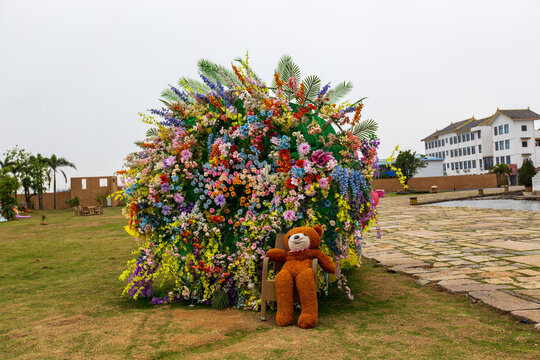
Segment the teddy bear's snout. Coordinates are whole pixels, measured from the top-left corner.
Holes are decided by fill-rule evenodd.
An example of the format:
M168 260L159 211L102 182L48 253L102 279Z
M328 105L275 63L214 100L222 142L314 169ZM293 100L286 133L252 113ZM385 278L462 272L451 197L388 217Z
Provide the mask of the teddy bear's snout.
M300 238L300 235L296 234L297 235L294 235L293 239L296 240Z

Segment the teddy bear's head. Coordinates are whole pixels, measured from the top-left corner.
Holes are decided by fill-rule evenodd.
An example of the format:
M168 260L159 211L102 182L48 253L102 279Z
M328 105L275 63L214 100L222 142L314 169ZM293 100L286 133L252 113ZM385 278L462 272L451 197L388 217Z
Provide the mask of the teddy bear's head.
M318 225L314 227L298 227L293 229L286 233L284 240L284 244L287 251L295 251L308 249L314 249L318 248L321 240L320 236L322 235L322 227Z

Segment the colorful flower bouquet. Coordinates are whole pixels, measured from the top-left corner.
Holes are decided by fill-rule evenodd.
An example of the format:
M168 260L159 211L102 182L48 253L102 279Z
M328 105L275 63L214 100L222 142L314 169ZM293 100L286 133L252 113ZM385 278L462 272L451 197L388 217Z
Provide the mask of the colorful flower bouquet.
M149 297L154 304L185 300L208 304L230 304L241 308L256 309L260 304L260 282L262 262L266 250L274 246L275 234L299 226L323 225L324 233L320 249L333 258L338 267L334 281L352 298L343 270L356 264L362 250L362 234L377 221L376 198L371 183L376 173L378 139L373 135L376 125L370 120L360 121L362 102L335 104L352 86L345 82L332 89L329 84L321 87L321 81L315 75L300 81L300 71L288 56L283 57L274 75L273 86L269 87L253 72L246 57L230 70L202 59L198 64L203 82L183 78L179 80L181 90L172 86L162 93L164 109L151 110L152 115L141 114L143 122L154 125L144 142L139 143L141 150L126 157L126 170L120 170L126 184L121 195L127 202L124 212L129 220L126 230L138 240L139 248L120 279L128 281L124 293L134 298ZM161 297L155 296L152 286L160 282Z

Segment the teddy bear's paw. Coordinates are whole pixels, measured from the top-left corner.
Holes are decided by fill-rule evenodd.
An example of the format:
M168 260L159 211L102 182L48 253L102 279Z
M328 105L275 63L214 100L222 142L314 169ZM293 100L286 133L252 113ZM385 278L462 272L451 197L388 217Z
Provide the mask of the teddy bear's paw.
M317 323L317 316L316 316L312 314L301 314L299 318L298 319L298 325L302 328L307 329L315 327Z
M282 314L278 313L276 316L276 324L279 326L283 327L291 325L293 320L293 316L291 315Z

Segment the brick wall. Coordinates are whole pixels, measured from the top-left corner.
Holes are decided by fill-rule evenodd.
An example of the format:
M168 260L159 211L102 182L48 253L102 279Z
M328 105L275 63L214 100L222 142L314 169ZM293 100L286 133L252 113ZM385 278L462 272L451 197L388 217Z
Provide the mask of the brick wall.
M482 175L445 176L437 177L433 177L413 178L408 182L409 188L417 190L431 190L431 186L435 185L438 186L438 190L468 189L489 188L497 187L497 178L496 174L486 174ZM403 190L403 187L397 178L390 179L375 179L373 185L375 189L383 189L387 192L395 192Z
M64 202L70 198L70 192L56 192L56 199L57 209L67 209L70 207ZM44 210L52 210L54 203L54 193L43 193L43 202ZM34 205L33 208L38 210L39 206L37 195L36 196L32 196L31 201ZM18 194L17 196L19 203L25 203L25 198L24 194Z
M108 195L118 191L117 176L104 176L102 177L71 177L71 196L79 198L81 206L94 206L99 205L95 198L99 195L107 194ZM117 206L119 205L118 201L112 199L112 206ZM83 179L86 184L86 188L83 190ZM100 179L102 183L106 181L106 186L102 186Z

